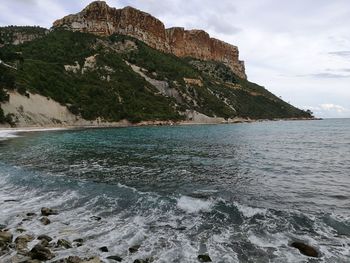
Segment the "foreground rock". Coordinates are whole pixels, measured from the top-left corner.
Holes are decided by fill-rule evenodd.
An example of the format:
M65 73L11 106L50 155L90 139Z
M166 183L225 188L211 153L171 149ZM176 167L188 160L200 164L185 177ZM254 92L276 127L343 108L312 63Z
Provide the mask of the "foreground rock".
M129 250L130 253L135 253L139 250L140 246L141 245L137 245L130 247Z
M20 235L22 236L18 236L15 240L16 249L18 253L22 253L23 254L27 253L28 249L27 244L33 240L34 240L34 237L30 235Z
M212 262L212 261L209 255L199 255L198 258L199 261L202 262Z
M7 243L11 243L13 238L13 236L11 232L7 231L1 231L0 234L0 242Z
M51 242L52 240L52 238L46 235L39 235L37 238L37 239L42 241L43 240L47 240L45 241Z
M35 245L32 250L31 250L29 254L32 259L43 260L41 261L49 260L55 257L55 255L47 248L39 244L37 245Z
M108 248L105 246L101 247L98 249L102 252L109 252Z
M7 253L10 245L12 241L13 237L12 233L11 233L8 231L1 231L0 234L0 256Z
M148 258L146 259L137 259L133 262L136 263L148 263L152 262L152 260Z
M60 239L57 241L57 245L55 246L59 247L63 247L67 249L68 249L72 248L72 244L68 241L64 239Z
M44 225L47 225L51 223L51 222L48 217L44 216L45 217L40 218L40 222Z
M50 208L43 207L42 209L41 207L41 212L42 216L45 216L56 215L59 213L55 210Z
M53 262L54 263L101 263L101 260L97 257L95 257L87 259L83 259L79 257L75 256L70 256L70 257L63 259L58 260Z
M114 255L116 256L108 256L107 259L112 260L119 262L121 262L123 260L120 256Z
M302 254L311 257L319 257L319 252L313 247L309 245L305 244L301 242L294 242L289 245L292 247L297 248L300 252Z

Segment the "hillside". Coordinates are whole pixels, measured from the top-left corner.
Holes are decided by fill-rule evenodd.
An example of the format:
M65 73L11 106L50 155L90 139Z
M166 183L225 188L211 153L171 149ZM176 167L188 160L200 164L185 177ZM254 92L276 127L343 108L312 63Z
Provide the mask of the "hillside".
M310 114L294 107L283 101L262 87L238 76L228 64L218 61L178 56L152 48L143 42L132 37L118 34L104 35L76 32L58 27L50 32L39 30L46 33L20 44L7 41L7 44L0 48L0 100L7 111L0 110L0 122L9 122L13 124L27 118L29 126L35 124L35 119L22 104L14 110L10 111L7 102L14 92L29 97L38 94L56 102L67 108L69 112L82 119L90 121L115 122L126 120L132 123L144 121L198 121L203 118L217 122L229 121L235 118L265 119L288 118L311 118ZM32 35L33 28L24 28L14 27L16 32L21 31ZM65 125L65 120L55 118L54 123Z

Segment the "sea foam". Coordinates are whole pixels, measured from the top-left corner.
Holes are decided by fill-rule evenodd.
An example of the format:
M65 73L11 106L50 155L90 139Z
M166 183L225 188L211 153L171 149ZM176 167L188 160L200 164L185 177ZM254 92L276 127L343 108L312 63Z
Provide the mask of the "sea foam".
M197 199L190 197L186 196L182 196L178 199L177 203L177 207L189 213L197 213L201 211L207 212L211 211L214 205L214 202L210 200L203 200Z

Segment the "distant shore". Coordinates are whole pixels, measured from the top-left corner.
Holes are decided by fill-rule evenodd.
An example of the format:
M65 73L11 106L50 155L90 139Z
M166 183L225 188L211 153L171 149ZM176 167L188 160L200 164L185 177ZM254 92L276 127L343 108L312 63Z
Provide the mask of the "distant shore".
M213 118L211 122L182 121L144 121L137 123L132 123L124 121L109 123L108 122L104 123L87 125L59 125L51 126L53 125L37 126L19 126L11 127L8 125L0 125L0 132L4 131L21 132L51 131L73 129L78 129L101 128L119 128L132 127L155 126L174 126L197 125L207 125L230 124L250 123L263 122L288 121L301 121L320 120L324 120L321 118L292 118L270 119L259 119L239 118L231 119L227 121L217 121Z
M150 126L176 126L199 125L207 125L230 124L250 123L263 122L289 121L301 121L320 120L324 120L321 118L292 118L270 119L262 119L236 118L226 121L215 121L215 119L210 122L182 121L144 121L137 123L132 123L125 121L109 123L108 122L104 123L87 125L62 125L52 126L48 125L44 126L19 126L11 127L8 125L0 125L0 138L1 136L1 132L9 131L14 132L25 132L48 131L55 131L73 129L113 128L139 127Z

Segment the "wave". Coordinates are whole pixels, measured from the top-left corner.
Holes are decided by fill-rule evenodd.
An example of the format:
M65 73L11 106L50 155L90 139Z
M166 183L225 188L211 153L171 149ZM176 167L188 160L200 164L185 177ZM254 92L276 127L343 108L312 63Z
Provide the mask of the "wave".
M3 140L7 140L11 138L21 137L17 134L19 133L30 132L37 132L48 131L52 131L67 130L67 128L28 128L24 129L0 129L0 141Z
M17 133L16 131L4 130L0 130L0 141L2 140L6 140L10 138L14 138L19 136L15 134Z
M203 200L190 197L186 196L181 196L177 201L177 207L183 210L188 213L208 212L210 212L213 208L215 204L215 202L210 200Z
M259 214L260 215L266 215L266 214L268 210L263 208L255 208L234 202L234 205L244 217L249 218L254 217L254 216Z

